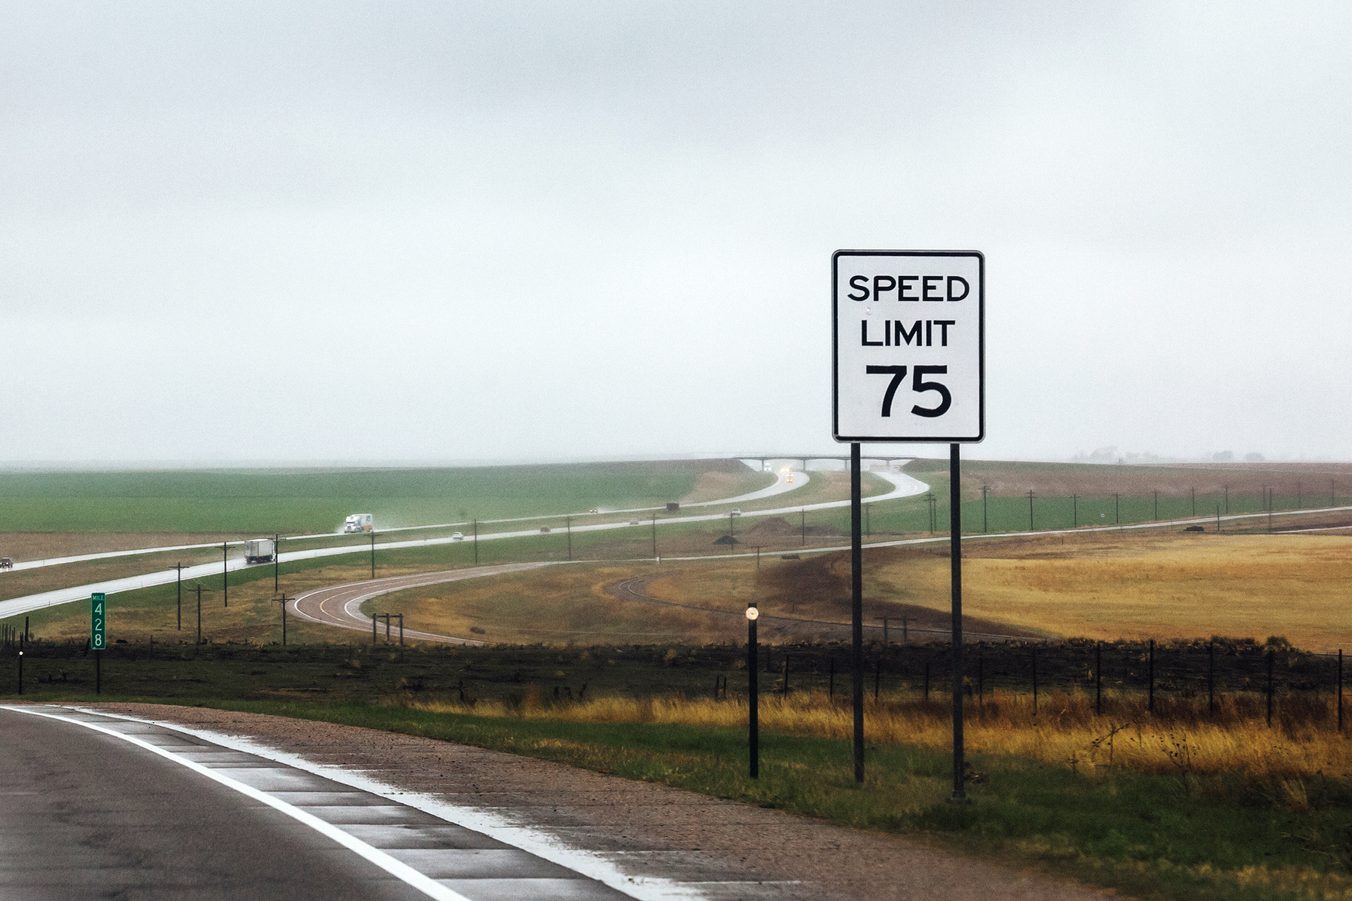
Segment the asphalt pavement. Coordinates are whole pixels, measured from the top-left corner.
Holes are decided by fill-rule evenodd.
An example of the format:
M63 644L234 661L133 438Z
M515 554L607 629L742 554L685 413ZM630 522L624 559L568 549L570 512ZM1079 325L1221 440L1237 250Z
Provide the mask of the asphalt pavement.
M156 724L55 706L0 706L0 899L273 899L329 901L431 898L491 900L512 898L607 899L632 895L484 834L346 784Z

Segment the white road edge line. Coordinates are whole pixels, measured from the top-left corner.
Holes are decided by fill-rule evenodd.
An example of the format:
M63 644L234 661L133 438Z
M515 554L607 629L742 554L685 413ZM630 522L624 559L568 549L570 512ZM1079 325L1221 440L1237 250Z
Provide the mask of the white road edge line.
M307 826L352 851L376 866L426 895L439 901L471 901L467 897L441 885L403 862L307 812L261 791L136 737L100 725L53 713L12 705L0 705L0 709L51 719L83 727L120 739L149 751L210 779L251 799L267 805ZM102 715L98 711L80 711Z
M69 709L86 714L151 725L193 736L227 748L271 760L424 812L451 823L479 832L601 883L641 901L699 901L706 896L694 888L692 883L679 883L665 878L628 875L600 854L574 848L557 838L539 830L514 824L506 817L473 807L449 804L431 795L407 791L354 772L318 764L303 757L243 738L175 723L71 705ZM16 709L8 705L0 705L0 709Z

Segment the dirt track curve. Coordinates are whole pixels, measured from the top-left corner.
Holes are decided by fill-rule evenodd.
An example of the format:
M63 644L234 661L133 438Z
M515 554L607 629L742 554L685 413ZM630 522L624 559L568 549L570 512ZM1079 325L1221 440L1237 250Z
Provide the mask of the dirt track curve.
M391 577L355 582L313 590L296 597L291 605L294 612L304 619L324 625L365 632L373 629L373 620L361 614L360 607L366 601L382 595L413 588L516 572L551 565L547 563L516 563ZM411 640L470 645L483 645L483 641L416 630L405 629L402 636Z

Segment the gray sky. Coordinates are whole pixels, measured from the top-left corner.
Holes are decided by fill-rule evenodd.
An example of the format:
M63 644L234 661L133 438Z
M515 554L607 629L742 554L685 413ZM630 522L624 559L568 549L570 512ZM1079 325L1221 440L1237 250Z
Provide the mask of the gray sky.
M1226 450L1293 458L1352 458L1352 308L1344 282L1352 234L1351 3L786 3L38 2L0 4L0 332L5 364L0 461L505 460L840 448L831 441L831 253L838 248L972 248L986 254L987 427L972 457L1057 459L1107 446L1188 457Z

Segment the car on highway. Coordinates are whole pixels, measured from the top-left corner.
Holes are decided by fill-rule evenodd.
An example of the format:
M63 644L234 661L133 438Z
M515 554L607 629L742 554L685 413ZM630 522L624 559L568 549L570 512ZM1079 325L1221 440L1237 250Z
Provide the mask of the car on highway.
M542 533L548 533L552 530L547 526L543 526L538 530Z
M458 531L451 534L451 541L463 541L464 537L463 533Z
M5 555L5 557L0 557L0 569L13 569L13 559Z
M730 512L730 516L738 517L742 515L741 509L734 509Z
M632 519L629 521L629 525L638 525L640 524L640 520L636 519Z

